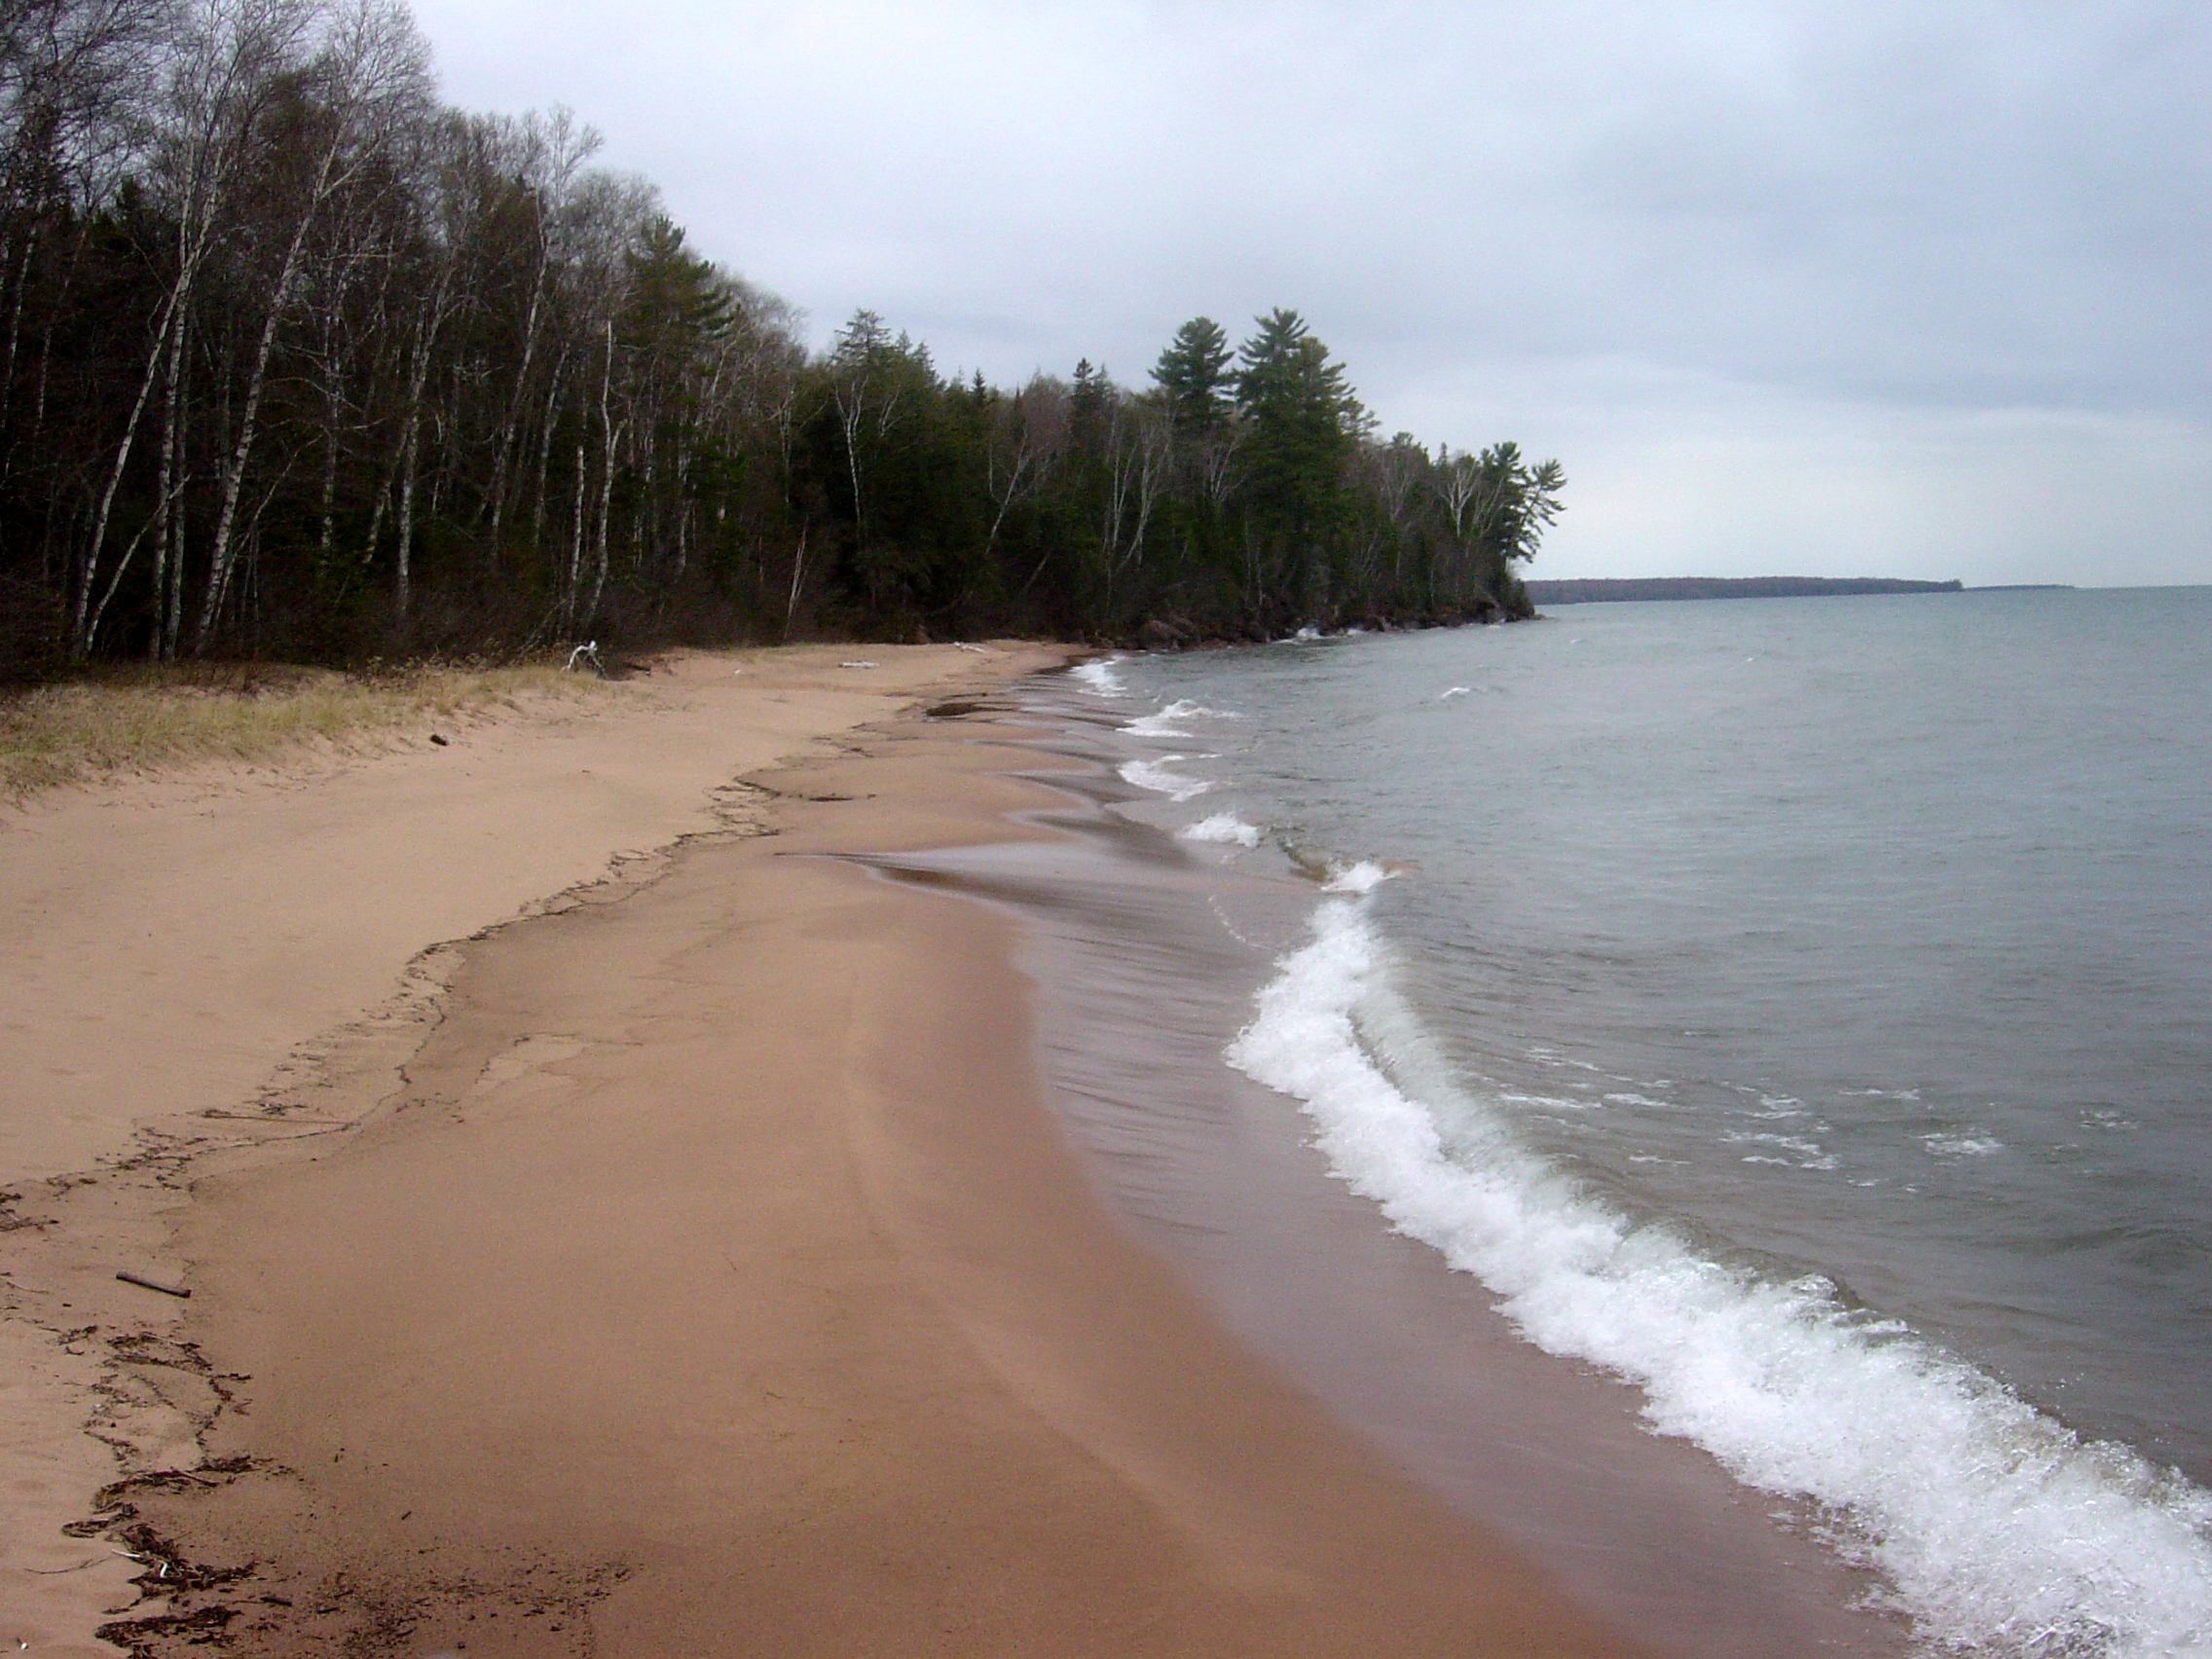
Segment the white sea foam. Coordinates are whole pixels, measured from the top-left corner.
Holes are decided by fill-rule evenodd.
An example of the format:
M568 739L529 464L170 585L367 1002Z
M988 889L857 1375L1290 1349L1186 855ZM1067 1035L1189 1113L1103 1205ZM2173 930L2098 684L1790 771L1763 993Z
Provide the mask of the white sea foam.
M1336 1174L1379 1204L1392 1224L1488 1283L1524 1335L1548 1351L1603 1365L1641 1385L1653 1428L1698 1442L1747 1484L1817 1505L1832 1542L1879 1574L1932 1644L2016 1659L2147 1659L2212 1654L2212 1495L2113 1443L2084 1443L1992 1381L1897 1324L1851 1312L1821 1278L1777 1282L1709 1258L1665 1225L1632 1223L1515 1140L1505 1116L1458 1090L1389 986L1386 950L1355 898L1321 902L1309 942L1285 957L1228 1057L1244 1072L1302 1101Z
M1165 794L1174 801L1184 801L1209 791L1215 786L1210 781L1196 779L1169 770L1166 762L1193 757L1185 755L1166 755L1157 760L1137 759L1120 765L1119 775L1125 781L1139 788Z
M1090 659L1078 665L1069 671L1071 677L1095 691L1112 696L1126 695L1125 684L1115 671L1116 665L1124 659L1119 657Z
M1228 812L1214 814L1177 831L1180 838L1202 843L1233 844L1248 848L1257 848L1261 838L1261 829Z
M1365 895L1394 876L1395 871L1383 865L1370 861L1359 861L1346 865L1332 865L1322 884L1323 891L1341 894Z
M1599 1110L1605 1102L1598 1100L1567 1098L1510 1090L1499 1090L1495 1097L1506 1104L1577 1112Z
M1141 717L1126 723L1122 729L1138 737L1182 736L1182 721L1196 718L1241 718L1208 708L1193 700L1179 699L1154 714Z
M1438 701L1450 700L1472 694L1472 687L1465 685L1453 685L1438 695Z
M1770 1133L1732 1131L1723 1134L1722 1141L1733 1144L1769 1147L1797 1156L1783 1157L1770 1153L1742 1154L1740 1161L1747 1163L1764 1163L1820 1171L1831 1171L1838 1167L1838 1161L1820 1144L1804 1137Z
M1742 1109L1742 1116L1759 1120L1798 1120L1808 1115L1801 1102L1785 1097L1772 1099L1761 1095L1761 1106L1757 1109Z

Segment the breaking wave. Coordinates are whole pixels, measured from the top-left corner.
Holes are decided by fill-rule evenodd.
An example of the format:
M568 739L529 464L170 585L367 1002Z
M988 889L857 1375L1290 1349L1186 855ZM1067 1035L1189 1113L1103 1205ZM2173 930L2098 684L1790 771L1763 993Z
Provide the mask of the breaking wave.
M2084 1441L1992 1380L1899 1323L1853 1309L1818 1275L1783 1281L1712 1258L1674 1228L1622 1215L1517 1139L1505 1111L1463 1090L1391 982L1390 949L1367 914L1368 881L1346 879L1315 910L1309 941L1283 957L1227 1057L1253 1078L1301 1101L1336 1175L1378 1204L1391 1223L1487 1284L1523 1335L1549 1352L1601 1365L1641 1386L1650 1427L1699 1443L1745 1484L1805 1503L1823 1537L1886 1581L1885 1596L1937 1647L2026 1659L2131 1659L2212 1654L2212 1494L2115 1443Z

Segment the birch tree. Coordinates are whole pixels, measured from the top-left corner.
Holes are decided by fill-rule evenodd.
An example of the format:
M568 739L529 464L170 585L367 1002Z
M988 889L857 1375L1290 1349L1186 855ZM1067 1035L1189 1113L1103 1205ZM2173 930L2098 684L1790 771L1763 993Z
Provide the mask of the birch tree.
M257 140L262 114L295 60L313 18L305 0L200 0L180 26L164 82L152 172L163 186L174 225L174 245L167 282L146 346L144 369L119 436L73 586L72 636L79 656L91 654L98 619L92 600L112 516L154 389L166 378L168 387L160 511L168 507L184 353L192 305L209 259L232 225L235 201ZM102 611L122 575L120 566L101 596Z
M233 449L220 476L220 506L210 548L205 591L196 630L196 646L205 648L229 594L237 551L238 512L278 330L288 316L309 238L333 201L403 134L426 118L430 105L426 52L406 11L391 0L350 0L331 18L328 32L287 112L296 117L282 130L298 138L293 203L276 227L282 242L244 386Z
M1066 445L1069 423L1069 392L1063 383L1040 373L1013 396L991 396L985 444L985 487L993 511L983 549L986 557L994 550L1008 515L1016 505L1037 497L1047 486Z

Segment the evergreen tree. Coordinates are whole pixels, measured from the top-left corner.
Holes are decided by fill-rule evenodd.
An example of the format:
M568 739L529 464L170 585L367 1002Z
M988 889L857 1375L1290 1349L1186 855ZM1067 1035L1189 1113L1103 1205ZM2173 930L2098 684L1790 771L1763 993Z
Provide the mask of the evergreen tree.
M1365 424L1364 411L1349 387L1345 372L1296 312L1279 308L1257 320L1257 331L1240 347L1235 384L1237 409L1246 428L1238 460L1238 500L1243 516L1251 601L1265 610L1279 612L1286 602L1301 620L1321 616L1331 602L1329 567L1345 508L1345 468Z
M1217 431L1227 423L1234 408L1232 367L1235 355L1220 323L1201 315L1183 324L1153 369L1151 376L1164 396L1179 431L1201 434Z

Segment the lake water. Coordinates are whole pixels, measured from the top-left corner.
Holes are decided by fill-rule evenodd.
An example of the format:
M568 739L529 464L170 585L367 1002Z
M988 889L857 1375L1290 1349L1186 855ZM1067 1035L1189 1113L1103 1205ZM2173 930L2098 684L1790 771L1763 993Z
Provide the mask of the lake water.
M1989 1652L2196 1653L2212 1642L2212 1196L2205 1183L2212 1054L2212 590L2171 589L1576 607L1535 625L1328 641L1096 665L1088 678L1133 750L1119 770L1161 804L1138 811L1219 859L1311 868L1328 883L1222 1059L1300 1103L1330 1166L1390 1225L1478 1279L1530 1343L1633 1382L1651 1429L1695 1442L1743 1483L1806 1506L1799 1523L1867 1570L1923 1640Z
M1208 1237L1278 1228L1300 1154L1325 1162L1343 1208L1301 1243L1266 1247L1335 1282L1326 1254L1415 1249L1475 1294L1395 1314L1478 1348L1486 1317L1592 1389L1577 1443L1615 1389L1655 1456L1699 1458L1816 1563L1788 1568L1918 1643L1975 1653L2117 1656L2212 1652L2212 1198L2204 1178L2212 1088L2212 589L1579 606L1534 625L1328 640L1093 664L1029 705L1041 747L1090 759L1092 863L977 875L997 898L1060 916L1061 1086L1124 1207L1153 1216L1160 1238L1214 1277L1234 1315L1324 1397L1395 1401L1365 1425L1416 1469L1451 1437L1451 1382L1409 1405L1388 1354L1420 1332L1331 1344L1284 1338L1299 1292ZM1197 1109L1207 1067L1296 1119L1297 1152L1259 1149L1262 1105ZM1099 1019L1157 1032L1159 1052L1096 1078ZM1526 1363L1425 1351L1409 1369ZM1683 1647L1728 1647L1677 1607ZM1686 1466L1650 1479L1677 1496L1698 1479ZM1594 1596L1636 1606L1634 1572Z

